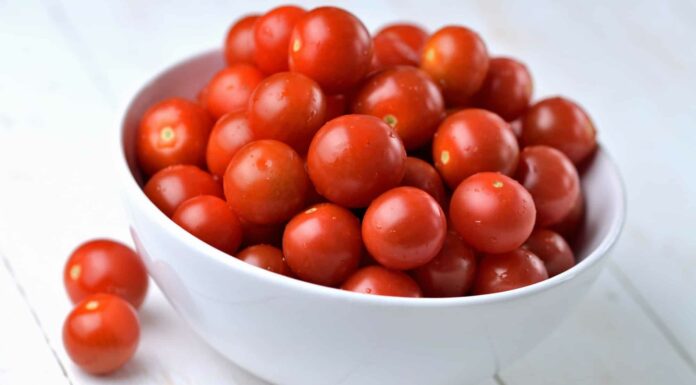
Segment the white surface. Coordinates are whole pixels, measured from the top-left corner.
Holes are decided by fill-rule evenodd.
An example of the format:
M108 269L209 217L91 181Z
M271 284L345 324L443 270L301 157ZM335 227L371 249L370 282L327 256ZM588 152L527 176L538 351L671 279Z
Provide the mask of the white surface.
M538 348L499 376L505 384L696 384L696 237L696 180L694 176L696 133L695 74L696 5L688 0L656 2L615 1L555 2L427 2L395 1L354 1L348 6L372 28L390 20L417 18L430 27L446 23L463 23L480 31L493 53L505 53L523 58L533 71L537 97L558 93L570 95L588 109L597 124L601 140L621 166L629 192L628 224L609 268L575 313ZM114 377L97 378L84 375L67 360L60 339L61 324L70 307L61 285L61 267L70 250L82 240L105 235L128 241L128 233L107 154L120 113L117 109L147 77L185 56L218 45L229 23L242 13L263 10L272 2L184 2L174 5L161 1L92 2L0 1L0 248L16 279L0 271L0 329L11 329L0 334L0 384L61 383L62 372L49 350L54 349L72 384L192 384L207 383L260 384L204 346L183 324L155 289L142 309L143 341L135 359ZM40 325L27 312L33 308ZM27 297L20 296L16 284L22 287ZM43 343L42 328L50 345Z

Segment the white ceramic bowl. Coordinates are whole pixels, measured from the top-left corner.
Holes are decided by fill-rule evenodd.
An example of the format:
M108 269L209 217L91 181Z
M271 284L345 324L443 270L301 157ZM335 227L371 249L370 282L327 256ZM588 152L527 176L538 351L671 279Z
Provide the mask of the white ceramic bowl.
M266 380L282 385L386 385L390 384L409 385L471 384L489 377L529 350L554 329L594 282L621 230L625 211L624 191L617 169L604 151L600 150L582 180L587 202L586 223L576 252L581 261L572 269L538 284L498 294L446 299L414 299L363 295L324 287L285 277L248 265L198 240L171 221L150 202L141 190L134 158L134 139L140 117L150 104L173 95L192 98L212 74L223 66L220 52L209 52L185 61L161 73L142 89L127 108L120 133L118 169L135 242L153 278L177 311L205 341L229 359Z

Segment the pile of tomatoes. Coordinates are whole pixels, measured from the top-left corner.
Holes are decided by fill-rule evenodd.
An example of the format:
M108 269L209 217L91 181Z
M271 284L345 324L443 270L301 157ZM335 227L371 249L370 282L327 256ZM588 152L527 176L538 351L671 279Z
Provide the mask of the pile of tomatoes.
M479 34L463 26L446 26L431 34L413 24L392 24L372 36L358 18L345 10L331 6L307 10L294 6L280 6L262 15L251 15L234 22L226 37L223 54L228 65L212 76L193 101L174 95L151 106L142 117L136 139L137 164L146 180L144 193L165 215L202 241L251 265L307 282L366 294L411 297L450 297L501 292L537 283L571 268L576 261L569 245L583 219L584 204L578 168L587 163L597 147L595 127L583 109L568 98L552 97L532 103L532 78L525 64L513 58L491 57ZM79 315L107 299L130 311L143 300L130 292L131 281L117 279L109 277L100 297L84 300L75 311ZM91 289L69 290L74 301ZM101 276L109 276L109 262L98 266ZM147 279L138 278L138 295L143 294ZM72 269L67 266L66 282L72 281ZM145 271L139 264L137 277Z

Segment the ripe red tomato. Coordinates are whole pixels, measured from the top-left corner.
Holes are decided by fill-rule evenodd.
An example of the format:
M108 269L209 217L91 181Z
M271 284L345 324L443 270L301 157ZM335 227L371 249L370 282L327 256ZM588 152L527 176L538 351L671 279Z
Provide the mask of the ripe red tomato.
M417 25L404 23L402 24L392 24L387 26L382 29L374 36L373 41L374 51L372 65L372 70L377 70L393 66L402 65L419 66L422 50L428 37L427 32Z
M141 119L136 142L136 154L139 166L146 175L152 175L165 167L177 164L189 164L203 167L205 163L205 148L210 130L213 122L204 109L197 104L181 98L171 98L162 101L150 107Z
M261 224L268 224L279 223L289 219L301 209L304 204L308 189L308 180L303 161L297 153L287 145L281 142L273 140L256 140L239 149L230 162L223 178L225 196L232 209L242 218L250 222Z
M367 250L380 264L388 268L402 270L412 269L424 265L434 258L441 249L444 243L447 231L447 222L443 210L433 197L421 190L411 187L397 187L381 195L370 204L364 216L362 226L362 234Z
M430 194L440 205L444 210L448 204L448 197L441 177L432 165L420 159L412 157L407 157L406 162L406 170L403 178L401 182L401 186L409 186L418 188Z
M104 293L92 295L86 298L76 306L68 316L63 327L63 340L66 351L71 359L82 369L93 374L104 374L112 372L124 365L135 353L139 340L139 323L136 312L130 304L119 297Z
M223 191L219 182L214 179L213 176L195 166L187 165L174 165L161 170L154 175L144 186L144 191L147 197L165 214L170 217L182 202L199 195L213 195L219 197L223 197Z
M457 188L453 194L450 205L450 219L455 230L467 243L480 251L488 253L504 253L512 251L521 246L531 233L534 227L536 211L532 197L517 181L499 173L484 172L473 175L462 182Z
M432 76L442 89L446 102L452 105L466 105L470 99L480 88L484 81L489 65L489 59L486 46L477 33L467 28L459 26L447 26L432 34L424 45L421 61L421 68Z
M344 290L367 294L375 295L418 298L423 296L421 290L416 282L406 274L397 270L392 270L379 266L367 266L357 271L348 278L341 288Z
M212 174L218 177L223 176L229 162L237 151L242 147L253 140L253 134L249 126L246 111L238 111L224 115L217 121L210 134L206 152L206 156L208 168Z
M335 94L326 96L326 113L325 120L328 121L338 117L346 113L347 105L346 97L341 94Z
M430 141L444 115L444 102L437 86L425 72L413 67L402 66L384 70L371 77L361 88L353 100L352 110L354 113L372 115L381 119L395 129L407 150L417 149Z
M359 219L349 211L337 205L329 203L324 203L313 206L296 216L287 224L283 237L283 250L287 263L296 276L306 281L327 286L339 286L357 267L362 255L362 245Z
M230 65L241 63L254 64L255 47L254 38L254 27L256 22L259 18L259 15L253 14L241 18L234 23L229 30L226 36L224 48L224 53L227 64Z
M478 295L483 294L488 294L512 290L540 282L548 278L548 274L543 262L535 255L529 251L524 249L517 249L503 254L487 254L479 261L474 288L474 293Z
M342 9L334 7L319 7L309 12L297 22L292 32L290 41L289 64L291 71L302 73L317 81L327 94L341 93L350 89L363 79L369 70L372 56L372 42L369 33L360 20L350 13Z
M216 119L228 113L245 110L248 104L250 96L257 86L264 78L264 74L251 64L240 63L227 67L215 74L206 87L206 91L203 94L205 107Z
M246 221L242 218L239 218L242 226L243 240L243 245L250 246L264 244L281 247L282 243L282 237L285 225L285 223L263 224L258 224Z
M498 116L488 111L480 109L465 109L450 116L442 122L435 135L433 142L433 157L435 166L452 190L457 187L461 181L474 174L485 171L498 172L508 175L512 175L517 167L519 152L517 141L508 124Z
M260 244L248 247L238 253L236 257L247 263L275 273L287 276L292 276L292 272L288 266L281 250L271 245Z
M550 230L542 229L536 229L522 247L530 251L541 259L545 266L549 276L554 276L563 272L569 269L575 265L575 258L573 252L561 235Z
M259 18L254 29L255 55L255 61L259 69L268 74L284 71L288 71L288 49L292 30L296 23L300 19L306 14L305 10L296 6L288 5L278 7L271 10Z
M309 175L317 190L321 195L334 202L349 207L365 207L377 196L387 190L398 185L404 176L406 153L404 147L392 128L381 120L372 116L362 115L345 115L328 122L318 131L310 145L307 158L307 163Z
M537 212L536 221L536 227L544 227L558 223L564 219L571 211L580 193L580 183L578 174L572 162L562 152L547 146L531 146L523 149L520 160L516 178L532 195Z
M477 258L472 249L454 232L450 231L447 235L444 245L439 253L428 263L414 270L414 277L426 296L433 297L453 297L466 295L473 285L476 273Z
M242 230L240 222L237 216L223 199L209 195L201 195L187 200L180 205L172 216L172 220L187 231L201 240L218 249L229 254L234 253L239 247L242 241Z
M132 249L125 245L115 241L103 239L98 239L84 243L72 252L65 266L63 277L65 286L72 303L76 304L92 294L103 293L116 295L124 299L137 309L144 301L148 287L148 277L146 269L139 256Z
M597 148L596 131L594 125L584 110L571 100L561 97L554 97L542 100L533 105L524 115L522 119L522 132L521 139L524 146L537 145L545 145L556 148L567 155L576 166L589 156Z
M281 141L291 146L300 154L305 154L312 138L325 121L326 111L326 99L319 85L311 79L299 73L283 72L272 75L260 83L251 97L248 111L249 123L256 139L272 139Z
M550 229L558 233L571 243L578 234L578 233L584 221L585 207L582 190L580 190L578 197L571 210L566 216L565 218L555 225L551 226Z
M475 97L477 106L496 113L507 121L513 121L522 115L529 105L532 95L533 88L531 76L526 66L521 62L511 58L500 57L490 59L489 68L485 80Z

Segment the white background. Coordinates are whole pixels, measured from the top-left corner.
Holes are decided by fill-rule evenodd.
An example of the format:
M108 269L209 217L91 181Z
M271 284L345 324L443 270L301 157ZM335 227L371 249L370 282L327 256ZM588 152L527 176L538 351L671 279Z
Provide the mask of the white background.
M113 376L98 378L83 374L65 356L60 337L62 322L70 307L62 286L62 266L69 252L84 239L107 236L130 241L112 170L115 133L123 106L146 79L176 61L203 50L219 46L230 23L244 13L269 9L274 1L242 1L171 2L161 1L0 1L0 384L262 384L206 347L181 322L154 286L141 312L143 340L134 360ZM576 311L535 350L486 384L696 384L696 43L696 4L692 1L543 1L527 2L399 1L341 1L373 30L385 22L412 19L432 29L447 23L461 23L481 32L492 54L509 54L523 59L533 71L536 98L559 93L574 98L590 112L598 128L601 142L618 161L628 187L628 223L607 269Z

